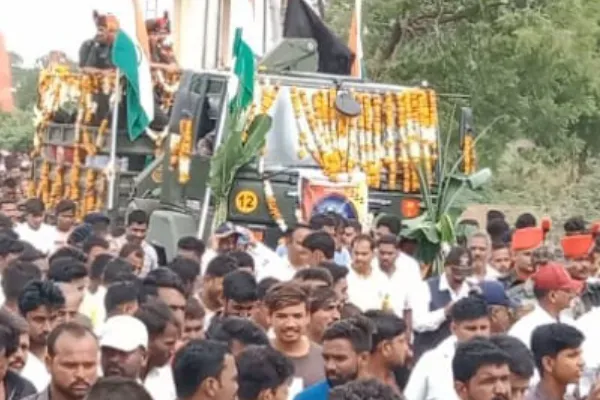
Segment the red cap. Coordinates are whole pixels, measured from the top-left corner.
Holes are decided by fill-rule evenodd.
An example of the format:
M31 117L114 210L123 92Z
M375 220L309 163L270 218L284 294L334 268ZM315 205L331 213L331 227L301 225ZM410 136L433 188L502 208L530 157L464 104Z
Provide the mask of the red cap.
M566 270L561 264L551 263L540 268L532 277L534 288L544 290L573 290L578 292L582 289L583 283L572 279Z
M512 236L511 244L512 250L516 251L523 250L532 250L538 247L543 243L545 234L543 229L536 227L528 227L524 228L515 230Z
M575 259L587 256L591 250L594 244L594 237L590 234L585 235L580 235L566 236L561 239L561 245L565 257L571 259Z

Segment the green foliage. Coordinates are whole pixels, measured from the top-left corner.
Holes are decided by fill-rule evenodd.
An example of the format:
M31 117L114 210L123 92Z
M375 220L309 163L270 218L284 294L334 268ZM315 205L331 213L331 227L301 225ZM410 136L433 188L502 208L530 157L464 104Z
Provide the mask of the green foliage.
M458 218L465 209L468 199L472 198L473 190L481 188L491 178L491 172L488 168L467 176L460 173L459 168L463 160L462 155L450 166L451 161L447 154L450 147L451 133L447 133L441 161L440 175L438 179L440 186L435 193L430 190L427 184L427 180L424 174L425 168L419 168L419 175L421 192L425 209L424 213L418 217L404 222L406 227L402 235L418 242L416 258L423 263L432 266L431 273L441 273L443 266L443 248L456 244L457 236L455 227ZM476 140L484 136L488 130L484 130Z
M10 54L11 61L13 84L16 90L15 97L15 103L16 107L22 110L32 110L36 102L37 94L37 86L39 70L38 68L29 68L23 65L23 60L19 55L15 53Z
M266 141L266 135L272 124L272 118L266 114L257 115L250 124L247 133L247 139L244 144L242 139L246 122L246 117L243 111L238 107L232 107L228 117L229 130L226 134L224 141L218 148L216 154L212 157L210 167L210 179L209 184L217 202L216 207L215 226L224 221L227 215L227 203L235 176L239 169L256 157L264 146Z
M506 116L482 142L478 149L480 157L487 164L496 165L498 154L510 140L527 137L540 146L559 150L564 155L584 159L600 150L600 77L597 72L600 66L598 39L600 35L600 2L592 0L501 0L497 1L463 0L434 1L430 0L373 0L363 4L365 33L363 39L369 76L382 81L413 84L427 79L440 93L460 93L468 95L479 127L486 126L499 116ZM341 35L347 34L353 0L332 0L327 14L331 23Z
M11 114L7 113L0 113L0 149L12 151L25 151L31 149L34 135L33 118L33 113L30 111L25 111L17 110Z

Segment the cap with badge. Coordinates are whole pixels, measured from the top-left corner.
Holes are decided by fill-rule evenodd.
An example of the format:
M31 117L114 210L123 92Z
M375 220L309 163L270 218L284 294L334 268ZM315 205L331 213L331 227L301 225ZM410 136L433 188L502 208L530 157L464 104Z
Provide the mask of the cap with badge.
M100 339L100 347L106 347L125 352L131 352L139 348L148 349L148 332L146 326L138 319L134 317L126 315L119 315L110 318L106 321L101 330L99 335Z

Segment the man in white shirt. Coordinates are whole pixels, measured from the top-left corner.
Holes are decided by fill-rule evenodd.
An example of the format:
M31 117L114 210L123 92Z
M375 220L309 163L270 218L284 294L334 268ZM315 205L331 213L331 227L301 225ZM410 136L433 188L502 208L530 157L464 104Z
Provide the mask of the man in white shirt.
M373 268L372 261L375 255L375 242L369 235L358 235L353 242L352 253L352 266L347 276L349 301L355 305L363 311L374 309L382 309L384 304L385 297L390 295L389 280L385 274L379 269Z
M148 332L145 325L137 318L127 315L118 315L108 319L103 326L99 333L101 356L101 365L104 376L118 376L135 380L141 383L142 372L147 362Z
M41 281L37 280L29 283L23 288L18 300L18 306L20 314L24 317L27 322L29 327L30 345L30 352L27 357L27 360L21 374L25 378L32 382L38 391L44 390L50 381L50 377L44 363L46 355L46 346L48 337L53 326L56 322L55 316L59 309L65 305L65 299L61 291L57 285L49 281Z
M127 215L127 226L126 235L123 237L116 240L119 248L118 252L125 243L129 242L137 244L141 246L144 252L144 265L140 275L143 277L151 270L158 268L158 256L154 247L146 241L149 220L148 215L144 210L134 210Z
M257 280L259 281L265 278L269 277L277 279L281 281L287 281L292 279L296 272L309 266L309 251L303 246L303 242L311 233L310 227L299 224L291 229L287 246L287 251L282 258L282 262L275 264L268 268L264 268L260 271L257 270Z
M422 283L419 291L420 297L413 302L413 329L415 333L414 346L415 359L426 351L435 347L450 335L450 313L453 303L469 294L470 285L466 279L472 275L472 269L469 251L461 247L453 247L446 257L444 273L438 277L433 277Z
M393 289L390 294L393 310L399 317L403 318L407 326L408 335L410 340L412 329L412 313L413 303L417 295L414 291L421 289L423 283L421 282L418 265L415 261L416 270L411 263L404 263L399 265L398 261L400 257L401 253L398 246L398 240L396 236L392 235L385 235L380 238L377 244L377 256L373 263L375 268L379 268L388 277L390 286Z
M55 246L56 249L67 245L68 238L74 226L77 206L73 200L67 199L63 199L55 206L56 222L56 228L57 232Z
M477 232L468 238L467 245L472 258L472 262L474 270L474 274L479 280L490 279L494 280L499 278L502 275L489 264L490 256L490 243L489 236L483 232Z
M407 400L454 400L459 398L454 389L454 379L452 373L452 360L454 356L457 343L463 343L477 336L490 337L490 321L488 315L487 303L479 296L469 296L459 300L452 306L451 313L452 322L450 327L452 334L434 349L427 352L419 359L412 372L404 393Z
M15 231L19 236L20 240L27 242L43 253L48 255L55 251L55 245L58 235L56 228L43 222L45 217L45 207L42 201L37 198L33 198L26 201L24 205L25 218L25 222L20 224L15 227Z
M175 351L175 347L180 336L180 329L174 314L168 306L163 302L159 300L155 300L142 305L135 315L146 327L149 337L148 356L143 375L144 386L155 400L161 399L170 400L176 399L175 386L170 361Z
M255 235L248 229L244 227L237 226L230 222L225 222L218 227L209 241L211 248L207 248L202 258L201 271L202 276L211 260L220 254L225 254L230 251L237 250L246 252L251 255L254 261L254 273L259 281L263 278L272 276L277 278L277 275L286 270L285 262L272 250L256 239Z
M581 289L581 284L577 281L573 280L562 265L552 263L540 268L532 277L534 293L538 303L535 307L534 310L515 323L508 333L513 336L519 339L531 349L531 336L536 327L547 324L559 322L571 325L575 325L574 321L568 318L559 318L561 312L569 307L573 298L577 295Z

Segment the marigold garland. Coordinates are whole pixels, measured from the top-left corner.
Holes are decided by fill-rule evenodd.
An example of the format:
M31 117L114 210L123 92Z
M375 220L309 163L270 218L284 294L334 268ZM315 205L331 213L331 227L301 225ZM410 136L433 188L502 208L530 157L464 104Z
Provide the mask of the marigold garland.
M67 174L68 178L63 179L59 196L71 199L77 202L83 202L80 185L82 161L88 155L93 155L97 154L98 149L104 147L109 127L109 118L102 119L94 139L88 126L96 114L96 105L92 97L98 93L113 95L116 82L114 75L80 73L71 71L67 66L60 65L44 69L39 73L37 90L38 94L35 110L34 124L35 128L33 150L31 154L32 158L42 155L43 136L50 122L56 113L66 104L72 102L77 102L77 115L75 125L75 137L72 145L73 153L73 161L71 165L63 165L59 168L63 176ZM172 106L174 95L178 87L181 73L178 71L165 73L153 74L155 87L159 91L160 103L164 109L168 109ZM45 184L50 178L50 166L46 163L42 165L37 183L32 178L27 194L38 194L49 208L57 198L58 184L55 179L52 184ZM98 204L103 205L104 201L99 201L97 193L94 209L98 209ZM78 212L80 218L83 211L80 206ZM47 165L48 171L44 173L44 165ZM59 170L56 165L53 175ZM88 198L87 205L92 203Z
M287 226L277 202L270 180L263 177L263 187L268 211L270 216L283 233L287 230ZM269 113L277 98L279 91L279 86L277 85L272 86L267 81L267 83L259 87L260 93L259 113L265 115ZM266 148L263 147L258 162L258 169L261 176L264 172L264 156L266 153Z
M398 177L402 177L400 189L406 192L416 192L420 190L419 171L423 165L426 182L430 187L434 182L434 166L437 160L437 100L435 92L430 89L406 89L395 93L389 92L360 92L352 91L351 94L361 107L361 113L358 117L350 118L339 113L335 108L336 90L331 88L313 90L312 101L308 101L309 97L308 89L290 87L290 98L298 131L298 158L302 159L310 155L330 179L337 180L339 174L361 171L366 174L369 187L376 188L398 189Z
M462 150L463 156L463 172L468 175L474 173L476 169L476 164L474 144L474 139L471 133L467 133L463 139L463 146Z
M178 148L178 180L180 184L185 184L189 182L190 176L191 156L193 152L193 120L190 118L184 118L179 122L180 134L180 140Z

